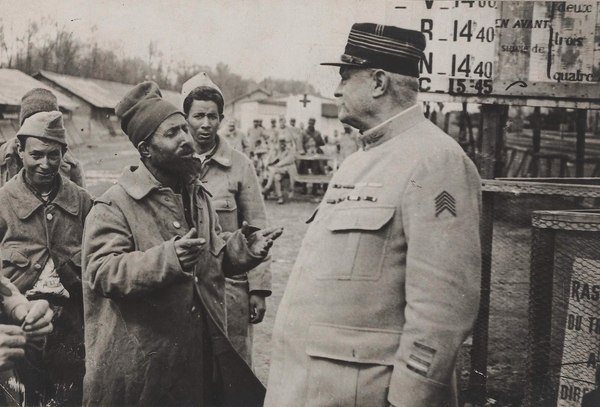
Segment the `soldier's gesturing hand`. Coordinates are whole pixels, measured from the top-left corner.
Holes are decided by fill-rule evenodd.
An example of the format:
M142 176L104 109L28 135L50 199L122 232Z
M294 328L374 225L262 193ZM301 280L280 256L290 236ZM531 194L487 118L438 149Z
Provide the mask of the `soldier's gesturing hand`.
M283 228L279 227L276 227L258 230L251 234L249 234L249 225L245 220L242 225L242 232L247 239L249 249L254 256L266 257L273 243L283 232Z
M198 238L197 233L195 228L191 228L189 232L174 242L175 251L183 270L190 270L196 262L201 252L201 248L207 241L203 238Z

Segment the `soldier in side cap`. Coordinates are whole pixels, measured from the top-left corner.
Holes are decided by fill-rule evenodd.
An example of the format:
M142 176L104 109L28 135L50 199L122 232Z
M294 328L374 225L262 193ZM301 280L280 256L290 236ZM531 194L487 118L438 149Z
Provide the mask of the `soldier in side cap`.
M309 405L314 406L375 406L432 407L456 405L454 372L457 353L475 321L479 303L480 269L479 227L480 180L475 167L455 141L425 118L417 102L419 67L426 40L421 32L376 24L353 24L342 60L328 65L339 66L341 81L335 92L340 101L339 120L360 130L361 149L347 158L335 174L321 204L308 221L310 225L302 245L277 314L272 341L272 358L265 406Z
M258 181L251 162L246 156L232 148L217 131L223 116L224 99L220 90L205 73L200 73L187 81L182 92L183 108L197 150L203 158L202 166L198 170L199 177L211 192L221 227L226 232L232 232L238 229L244 221L261 228L267 227L266 212ZM225 289L227 312L227 334L238 353L251 365L252 361L253 324L258 324L263 320L266 310L265 298L271 295L271 283L270 260L267 260L246 273L225 278Z
M58 111L59 108L56 96L49 90L42 88L34 88L26 93L21 100L19 120L19 126L23 125L24 120L34 114L39 112ZM16 136L0 146L0 186L4 185L7 181L16 175L21 169L23 165L18 152L18 142ZM62 176L70 180L81 187L85 187L84 172L80 163L73 155L70 150L66 150L63 156L63 160L60 167L60 172Z
M262 405L264 388L241 357L235 352L226 336L224 293L224 276L244 273L264 261L273 242L281 233L280 229L257 230L246 225L231 233L222 233L210 194L195 175L194 148L183 113L163 98L155 82L144 82L134 87L114 109L121 120L121 127L141 155L138 165L126 168L116 184L95 201L86 224L83 248L83 271L86 332L86 374L84 384L84 405L113 406L179 406Z
M59 172L67 146L61 113L57 111L36 113L25 119L17 134L20 158L24 168L0 190L0 256L2 260L1 274L10 279L27 298L48 300L56 315L55 322L56 330L48 338L45 348L33 354L22 367L22 374L27 393L27 402L32 404L67 405L81 404L84 367L83 322L81 275L81 249L84 221L92 205L92 199L86 191L64 177Z

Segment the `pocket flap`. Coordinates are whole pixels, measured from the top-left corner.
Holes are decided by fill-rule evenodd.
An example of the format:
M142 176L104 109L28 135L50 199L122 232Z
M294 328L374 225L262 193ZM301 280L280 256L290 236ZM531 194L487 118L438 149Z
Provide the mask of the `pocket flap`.
M355 207L351 208L339 208L333 211L327 228L331 231L362 230L367 230L374 231L380 229L390 221L393 216L395 211L395 207Z
M24 255L20 252L14 249L8 248L2 248L0 255L3 261L9 262L19 267L26 267L30 264L30 260Z
M217 212L221 212L225 211L226 212L236 211L238 209L237 208L235 200L231 199L217 199L213 201L213 203L214 207Z
M226 242L221 238L215 235L214 235L212 239L211 240L210 247L210 251L213 255L218 257L220 254L224 249L226 245Z
M325 324L313 324L309 327L308 337L306 345L306 353L310 356L360 363L370 363L382 365L393 365L400 341L401 331L353 327Z

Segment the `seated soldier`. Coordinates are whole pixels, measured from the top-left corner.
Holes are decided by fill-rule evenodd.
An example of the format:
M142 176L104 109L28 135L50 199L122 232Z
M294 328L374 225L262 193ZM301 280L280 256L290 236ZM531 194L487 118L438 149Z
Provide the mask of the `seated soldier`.
M279 139L279 148L277 153L273 160L268 164L267 171L268 176L267 178L267 182L263 189L263 195L267 195L272 187L274 186L275 192L278 199L277 204L283 204L284 202L282 191L281 182L285 175L290 175L290 170L295 164L294 150L288 148L288 144L286 138Z

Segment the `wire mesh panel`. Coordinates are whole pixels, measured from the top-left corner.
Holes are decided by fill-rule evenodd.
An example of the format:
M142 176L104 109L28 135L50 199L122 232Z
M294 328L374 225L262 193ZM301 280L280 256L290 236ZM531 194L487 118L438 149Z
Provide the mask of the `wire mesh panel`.
M596 377L599 367L598 353L600 349L600 213L588 211L552 212L535 212L532 219L533 231L530 295L529 300L529 330L525 406L544 406L571 407L580 406L584 395L596 389Z
M562 184L552 180L535 179L535 182L524 180L487 180L483 181L482 240L482 291L479 315L474 328L468 382L467 398L477 402L482 406L486 397L501 406L519 405L523 399L526 380L526 357L528 346L528 312L530 285L531 246L532 241L531 216L534 210L578 209L591 207L600 195L600 186L592 185L600 180L562 179Z

